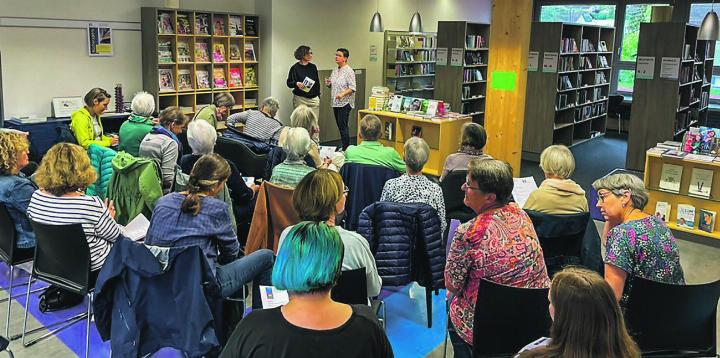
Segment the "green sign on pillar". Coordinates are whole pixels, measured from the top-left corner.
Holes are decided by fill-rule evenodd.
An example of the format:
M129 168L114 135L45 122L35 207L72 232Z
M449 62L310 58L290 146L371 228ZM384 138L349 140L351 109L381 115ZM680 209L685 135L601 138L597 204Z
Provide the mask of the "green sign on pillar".
M497 90L511 91L515 91L516 87L516 83L517 77L515 72L511 71L492 71L490 78L490 85L492 89Z

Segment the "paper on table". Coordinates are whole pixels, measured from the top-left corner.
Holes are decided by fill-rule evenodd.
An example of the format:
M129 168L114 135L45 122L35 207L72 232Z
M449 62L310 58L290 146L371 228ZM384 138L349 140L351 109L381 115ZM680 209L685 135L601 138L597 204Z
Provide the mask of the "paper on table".
M120 226L122 234L128 238L134 241L139 241L144 239L150 226L150 222L148 220L143 214L139 214L125 226Z
M255 181L255 177L243 177L242 176L243 180L248 187L252 187Z
M289 297L287 291L283 290L279 290L272 286L267 286L259 285L262 304L263 309L269 309L285 305L289 302Z
M320 158L333 158L335 153L337 149L337 147L333 146L318 146Z
M536 183L533 177L524 177L522 178L513 178L514 182L514 187L512 192L514 199L518 205L522 208L527 200L531 193L538 188Z

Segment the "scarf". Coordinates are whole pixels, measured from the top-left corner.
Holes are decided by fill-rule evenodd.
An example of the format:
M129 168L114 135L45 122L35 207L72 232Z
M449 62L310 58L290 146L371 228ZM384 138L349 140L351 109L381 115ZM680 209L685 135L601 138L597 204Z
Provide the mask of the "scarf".
M177 143L179 152L181 155L183 152L183 148L182 144L176 135L166 128L158 125L153 127L150 133L157 134L162 134L167 136L174 140Z

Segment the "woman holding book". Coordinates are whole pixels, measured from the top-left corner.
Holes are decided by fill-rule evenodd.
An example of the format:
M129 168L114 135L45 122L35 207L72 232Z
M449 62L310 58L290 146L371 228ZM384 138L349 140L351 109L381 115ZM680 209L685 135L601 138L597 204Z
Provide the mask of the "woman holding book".
M293 90L293 108L297 108L299 105L304 104L313 110L316 118L319 118L319 107L320 103L319 98L320 94L319 77L318 70L315 64L311 63L313 57L313 53L310 47L301 44L294 52L294 56L298 61L289 70L287 81L287 86Z
M79 145L86 149L92 144L96 144L105 147L116 146L120 139L116 136L105 136L103 130L102 123L100 117L107 109L111 97L109 93L101 88L94 88L85 95L84 100L85 106L71 114L71 120L70 127L74 134Z
M649 199L641 179L631 174L621 173L604 177L595 181L592 185L597 191L598 198L597 205L606 221L603 229L602 240L606 248L604 260L605 264L605 277L622 305L626 303L630 293L633 276L664 283L681 285L685 283L684 276L679 257L679 250L675 238L664 222L655 216L642 212Z

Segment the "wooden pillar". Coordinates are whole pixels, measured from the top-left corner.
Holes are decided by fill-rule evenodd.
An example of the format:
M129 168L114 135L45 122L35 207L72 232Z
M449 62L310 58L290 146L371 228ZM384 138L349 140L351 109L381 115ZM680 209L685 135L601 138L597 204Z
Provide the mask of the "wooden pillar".
M486 106L485 125L488 135L488 142L486 152L496 158L509 162L513 168L513 174L517 177L520 173L527 79L527 64L531 30L533 4L533 0L493 0L489 42L489 58L487 98Z

